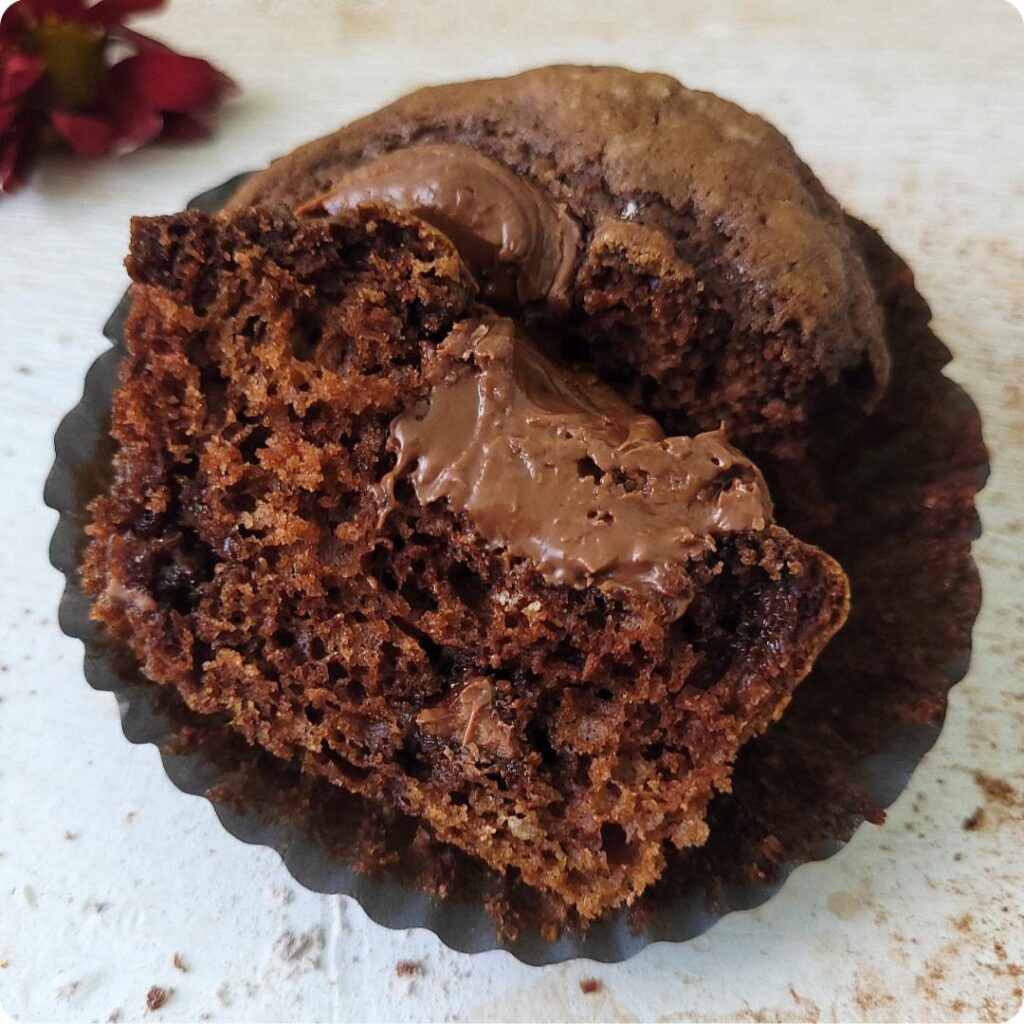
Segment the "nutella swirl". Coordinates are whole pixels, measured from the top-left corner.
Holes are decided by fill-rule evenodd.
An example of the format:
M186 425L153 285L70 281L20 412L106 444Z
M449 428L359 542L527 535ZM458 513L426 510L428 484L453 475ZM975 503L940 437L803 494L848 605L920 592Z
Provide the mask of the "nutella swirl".
M492 317L458 324L436 351L425 370L433 389L428 398L394 419L388 446L397 453L397 463L381 483L388 502L396 479L407 470L421 504L447 500L455 511L464 512L484 540L530 560L549 582L577 587L592 585L659 591L673 602L673 618L683 613L687 603L669 569L704 551L716 536L736 531L763 529L771 520L771 504L762 474L717 432L666 438L655 420L638 412L594 376L557 365L545 357L510 319Z
M512 305L542 300L564 308L568 303L580 241L579 228L564 208L511 170L465 145L425 144L392 151L343 175L330 191L298 208L299 215L320 211L330 214L371 201L383 202L411 212L448 236L480 283L484 297L501 304Z

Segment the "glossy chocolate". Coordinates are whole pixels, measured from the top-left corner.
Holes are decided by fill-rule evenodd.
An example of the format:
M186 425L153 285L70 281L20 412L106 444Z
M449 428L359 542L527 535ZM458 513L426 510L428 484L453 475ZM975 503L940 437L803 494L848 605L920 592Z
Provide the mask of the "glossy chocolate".
M514 172L465 145L426 144L395 150L347 172L329 192L299 207L300 215L321 211L331 214L367 202L384 202L413 213L448 235L479 282L484 296L503 305L544 300L556 306L567 306L580 242L579 230L567 211Z
M673 567L704 551L717 535L762 528L771 521L771 503L761 473L717 432L667 439L654 419L637 412L592 375L556 365L544 356L511 320L494 317L460 323L440 346L425 371L434 387L429 398L394 419L389 445L399 458L382 483L385 495L392 495L395 480L408 470L420 503L448 500L455 511L465 512L483 539L533 563L549 582L579 587L593 584L655 590L672 600L674 616L686 609L686 595L679 592Z

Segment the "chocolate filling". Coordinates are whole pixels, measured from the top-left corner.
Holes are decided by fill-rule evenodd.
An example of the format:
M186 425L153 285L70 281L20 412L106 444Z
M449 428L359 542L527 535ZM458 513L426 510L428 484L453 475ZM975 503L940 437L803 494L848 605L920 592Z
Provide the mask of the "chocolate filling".
M493 708L493 687L488 679L479 676L454 690L439 703L420 712L416 720L426 734L457 742L464 747L473 744L491 750L504 758L513 754L512 728L497 716Z
M670 569L705 551L716 535L766 527L771 522L772 506L761 473L726 441L721 431L667 439L654 419L639 413L591 374L556 365L543 355L512 320L494 317L460 322L438 348L425 372L433 388L430 397L395 417L388 446L397 453L397 463L381 482L389 512L396 479L409 469L418 500L425 504L447 499L455 512L465 512L482 539L530 561L551 584L653 589L670 598L670 618L678 618L688 605Z
M384 202L419 216L450 238L480 283L485 298L507 305L545 300L556 306L567 307L580 240L579 230L565 209L512 171L467 146L436 144L399 149L347 172L331 191L299 207L300 216L321 211L332 215L367 202Z

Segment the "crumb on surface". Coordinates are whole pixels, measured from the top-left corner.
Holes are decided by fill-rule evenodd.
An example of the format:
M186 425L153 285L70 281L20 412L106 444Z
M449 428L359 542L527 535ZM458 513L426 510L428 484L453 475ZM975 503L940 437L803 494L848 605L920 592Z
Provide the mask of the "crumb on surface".
M281 905L286 905L292 902L294 898L294 892L290 888L282 886L270 886L270 895Z
M1004 780L995 778L980 770L976 770L973 774L974 781L979 787L988 799L993 800L1004 805L1011 806L1015 803L1016 795L1012 786Z
M320 956L324 947L324 938L322 928L312 928L307 931L298 933L291 929L284 930L274 941L272 948L279 960L286 963L303 961L314 967L320 967Z
M424 966L421 961L411 960L399 960L395 966L395 972L398 977L409 977L424 974Z
M983 827L985 820L985 809L978 806L972 814L963 821L962 829L969 831L976 831Z
M581 992L588 995L599 992L604 987L599 980L592 977L582 979L579 983Z
M73 831L65 830L63 834L63 838L67 841L74 841L79 835Z
M172 965L178 970L182 972L188 972L189 968L179 952L176 951L173 955L172 960Z
M173 993L173 989L167 988L162 986L152 985L146 995L146 1004L148 1012L154 1012L162 1008Z

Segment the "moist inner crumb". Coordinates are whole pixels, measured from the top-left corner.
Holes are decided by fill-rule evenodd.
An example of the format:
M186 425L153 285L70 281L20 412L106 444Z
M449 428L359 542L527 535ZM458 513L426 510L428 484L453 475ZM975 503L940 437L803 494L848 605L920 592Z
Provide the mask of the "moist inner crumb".
M736 531L674 569L673 592L687 595L686 613L673 621L650 594L550 584L529 561L482 543L470 522L444 502L421 504L406 476L394 483L395 508L382 525L377 493L396 460L387 443L393 417L428 394L424 358L473 308L473 284L444 236L398 211L369 207L333 218L298 221L285 213L256 209L218 220L195 213L135 221L129 269L136 283L127 333L129 351L114 404L113 433L119 445L112 491L96 501L82 576L98 619L136 655L147 678L176 689L192 711L227 721L239 735L306 772L423 821L441 838L559 898L585 919L634 898L662 872L666 849L703 843L705 808L714 791L726 788L735 752L776 717L846 613L846 579L833 561L776 526Z

